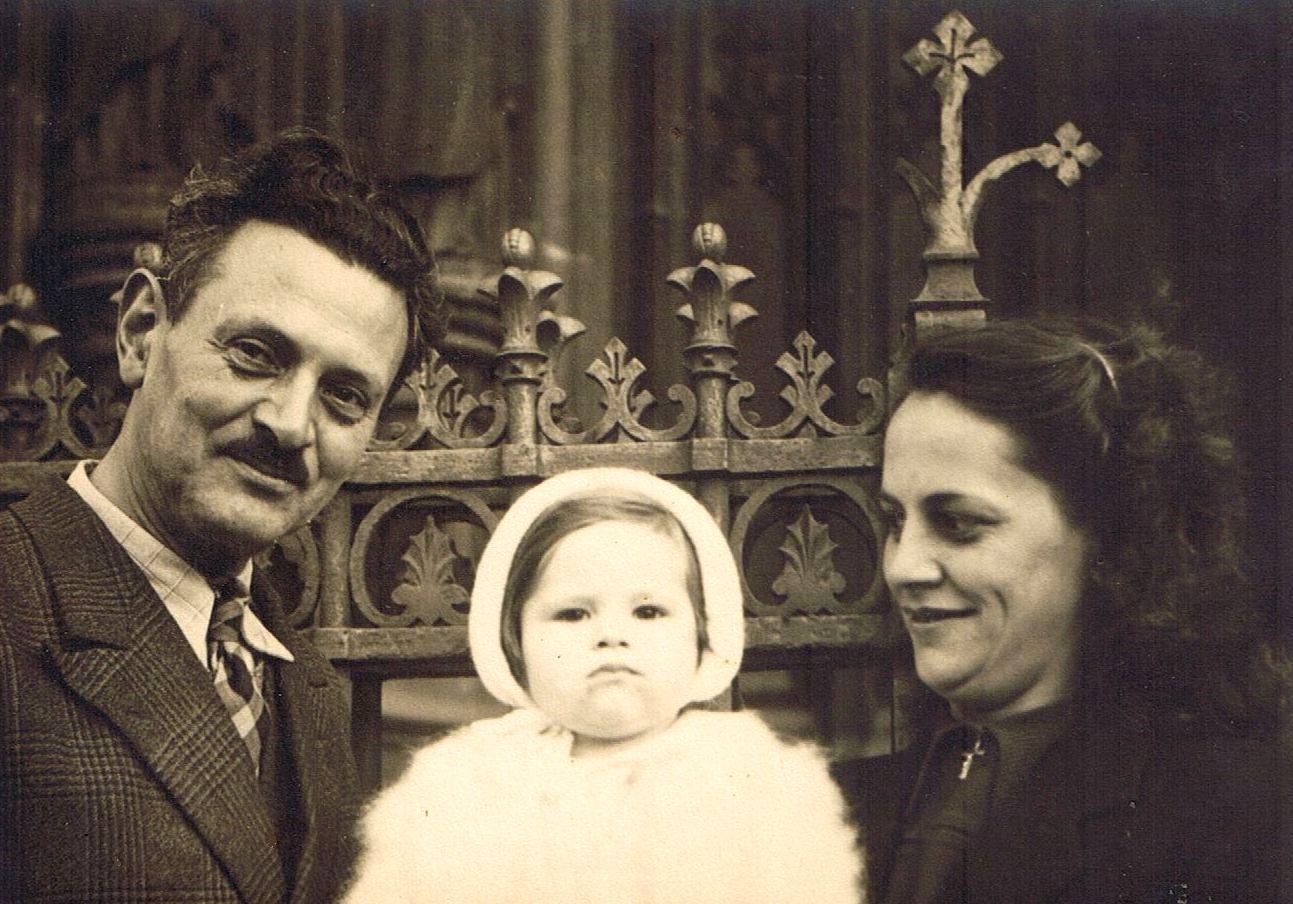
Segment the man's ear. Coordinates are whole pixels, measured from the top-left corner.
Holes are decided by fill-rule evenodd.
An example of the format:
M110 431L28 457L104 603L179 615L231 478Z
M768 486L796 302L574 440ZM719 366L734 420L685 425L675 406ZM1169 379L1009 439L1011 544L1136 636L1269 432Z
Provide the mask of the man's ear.
M122 288L116 332L116 346L120 377L128 389L135 390L142 384L148 361L151 344L158 326L168 320L162 287L156 275L148 269L140 268L131 273Z

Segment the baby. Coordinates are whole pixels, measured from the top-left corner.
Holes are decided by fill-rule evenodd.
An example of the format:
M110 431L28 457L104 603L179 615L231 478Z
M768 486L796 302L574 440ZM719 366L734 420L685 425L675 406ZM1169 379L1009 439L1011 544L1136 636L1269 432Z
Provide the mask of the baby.
M686 492L645 472L600 467L561 474L524 493L501 520L480 561L468 622L472 659L488 691L515 709L508 715L475 723L416 753L404 777L378 797L363 821L364 852L348 902L449 901L462 903L543 902L763 904L789 902L857 904L861 899L860 860L842 800L815 748L781 742L754 714L693 708L723 692L737 673L744 647L741 581L724 536L706 510Z

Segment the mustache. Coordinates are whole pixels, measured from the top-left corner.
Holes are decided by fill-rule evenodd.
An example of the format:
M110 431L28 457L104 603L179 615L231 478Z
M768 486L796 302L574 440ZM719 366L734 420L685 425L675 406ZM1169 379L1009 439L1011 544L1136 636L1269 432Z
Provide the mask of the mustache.
M223 454L240 461L268 475L288 482L302 488L308 484L310 477L308 468L301 452L284 448L267 432L257 432L248 437L231 441L221 449Z

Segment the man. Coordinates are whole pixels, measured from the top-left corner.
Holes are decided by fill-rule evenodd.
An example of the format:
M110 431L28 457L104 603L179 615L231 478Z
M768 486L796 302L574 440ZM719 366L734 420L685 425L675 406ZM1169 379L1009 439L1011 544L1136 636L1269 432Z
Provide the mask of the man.
M120 435L98 466L82 462L66 482L50 478L0 516L0 901L321 902L334 900L351 864L355 785L342 684L323 658L284 624L274 592L250 567L251 556L312 519L361 460L385 396L415 364L440 327L434 265L416 222L357 176L336 144L299 130L189 179L170 205L165 240L168 278L136 270L123 289L116 340L121 378L134 392Z

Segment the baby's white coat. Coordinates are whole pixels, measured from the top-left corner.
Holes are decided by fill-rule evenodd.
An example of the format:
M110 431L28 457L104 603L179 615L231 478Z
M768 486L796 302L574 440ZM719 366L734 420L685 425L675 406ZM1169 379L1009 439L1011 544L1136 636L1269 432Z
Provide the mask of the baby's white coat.
M517 710L505 716L473 724L417 752L405 775L374 802L363 820L364 849L355 883L344 900L352 904L440 901L475 904L551 902L613 904L765 904L785 902L856 904L862 900L860 857L841 796L815 746L781 742L755 714L687 711L662 734L603 757L570 758L570 735L531 710Z

